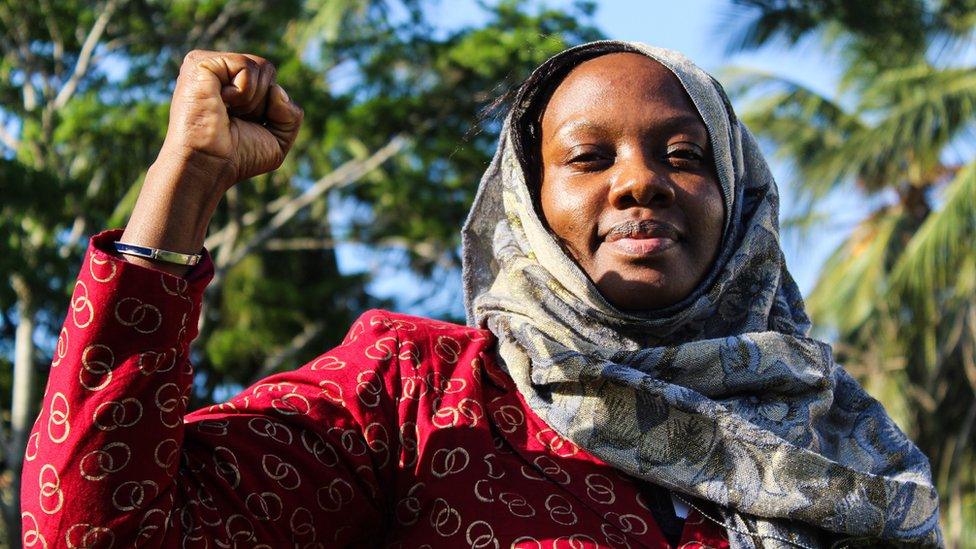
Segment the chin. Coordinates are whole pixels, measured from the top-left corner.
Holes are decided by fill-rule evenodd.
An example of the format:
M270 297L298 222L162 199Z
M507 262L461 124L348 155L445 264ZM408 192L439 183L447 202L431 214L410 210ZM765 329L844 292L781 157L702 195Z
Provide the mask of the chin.
M667 278L660 273L655 273L651 276L635 277L623 277L620 273L612 272L604 275L596 284L602 295L613 305L619 309L629 311L644 311L665 308L678 302L687 294L667 283Z

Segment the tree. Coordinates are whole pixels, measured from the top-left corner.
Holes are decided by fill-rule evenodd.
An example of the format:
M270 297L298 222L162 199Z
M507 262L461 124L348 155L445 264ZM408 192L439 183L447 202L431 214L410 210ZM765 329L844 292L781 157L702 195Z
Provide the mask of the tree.
M806 204L807 219L829 217L817 212L817 202L831 193L844 192L878 204L854 229L826 263L807 302L814 321L836 336L835 348L844 363L886 407L929 457L943 502L947 539L951 546L962 546L976 540L976 363L976 185L976 154L964 142L976 119L976 67L960 62L958 53L970 42L976 21L976 5L968 1L925 2L918 0L860 3L817 0L794 2L760 0L737 2L749 15L733 39L733 48L756 47L781 40L791 44L813 37L842 59L843 73L836 95L829 97L773 74L736 70L734 80L739 96L761 97L752 102L743 118L756 133L776 144L779 156L790 163L797 177L792 182Z
M62 344L57 333L87 237L98 229L123 225L164 134L168 96L183 54L194 48L257 52L277 63L280 81L307 111L299 143L280 170L236 186L218 212L207 240L217 270L193 356L199 374L195 399L202 404L274 370L293 367L334 343L356 313L379 302L364 290L369 275L341 275L335 255L335 244L353 239L374 250L389 250L389 260L430 278L457 271L458 228L489 157L500 120L484 116L484 107L549 55L571 44L600 37L586 22L594 7L584 1L562 11L513 0L483 6L487 21L483 26L443 33L428 21L429 2L418 0L177 0L133 0L12 2L0 0L0 105L0 180L4 198L0 206L0 269L11 284L0 286L0 365L13 364L13 374L0 379L13 399L0 398L9 415L3 418L3 515L10 546L19 546L19 473L24 445L46 370ZM349 229L338 232L330 221L340 218ZM331 212L336 203L349 211Z

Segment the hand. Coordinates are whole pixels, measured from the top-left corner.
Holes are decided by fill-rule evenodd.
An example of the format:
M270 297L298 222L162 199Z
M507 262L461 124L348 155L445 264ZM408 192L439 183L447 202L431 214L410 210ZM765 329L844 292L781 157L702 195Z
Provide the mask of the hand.
M150 167L135 207L121 239L125 242L185 253L197 253L201 249L209 222L223 194L233 185L242 180L271 171L279 167L296 139L304 113L275 82L275 67L259 56L221 52L193 51L185 57L173 96L166 138L156 162ZM188 267L125 256L128 261L175 274L184 274Z
M219 178L224 190L236 182L271 171L280 166L295 140L303 117L301 109L289 100L287 93L275 81L276 69L269 61L255 55L194 50L185 57L173 96L168 130L163 150L189 161L217 161L225 164Z

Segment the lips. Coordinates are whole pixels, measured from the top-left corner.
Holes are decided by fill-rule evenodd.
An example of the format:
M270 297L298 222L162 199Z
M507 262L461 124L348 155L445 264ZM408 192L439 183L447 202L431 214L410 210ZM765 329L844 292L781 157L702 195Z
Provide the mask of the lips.
M609 230L604 239L614 250L629 256L651 256L665 251L675 245L679 238L679 233L673 225L665 222L654 220L630 220L615 225Z

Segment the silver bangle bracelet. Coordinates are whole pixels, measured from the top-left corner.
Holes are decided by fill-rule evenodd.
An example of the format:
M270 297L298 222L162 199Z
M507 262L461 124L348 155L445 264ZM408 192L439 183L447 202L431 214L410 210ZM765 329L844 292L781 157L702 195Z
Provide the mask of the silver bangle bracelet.
M186 254L155 248L119 242L114 242L114 248L119 253L180 265L186 265L190 266L195 265L200 261L202 254Z

